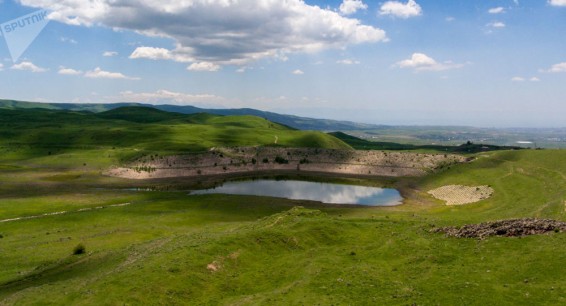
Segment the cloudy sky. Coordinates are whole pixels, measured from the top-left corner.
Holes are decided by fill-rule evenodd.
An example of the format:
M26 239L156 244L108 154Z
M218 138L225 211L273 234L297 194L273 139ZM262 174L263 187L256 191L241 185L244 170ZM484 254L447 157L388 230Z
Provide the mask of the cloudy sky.
M321 117L384 124L402 124L553 127L566 126L566 0L407 0L395 1L339 0L333 1L263 0L0 0L0 23L4 42L0 42L0 98L52 102L141 102L163 104L187 104L205 107L249 107L313 117ZM33 35L37 25L24 24L22 17L42 9L47 10L48 21L42 32ZM16 44L24 52L19 56L13 56ZM25 26L13 28L16 21Z

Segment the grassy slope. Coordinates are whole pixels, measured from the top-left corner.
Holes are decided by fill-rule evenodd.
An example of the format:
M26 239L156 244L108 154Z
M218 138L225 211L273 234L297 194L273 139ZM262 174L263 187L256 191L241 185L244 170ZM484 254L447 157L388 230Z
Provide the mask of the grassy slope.
M556 305L566 303L566 280L562 277L566 271L566 233L522 238L491 238L484 241L448 238L427 232L431 225L453 225L516 217L545 217L565 220L566 152L557 150L485 153L476 161L424 179L392 182L408 191L406 205L392 208L372 208L352 209L324 207L315 203L256 197L215 195L191 197L182 192L134 192L92 189L88 186L115 186L115 181L97 177L72 177L40 170L6 169L0 172L1 179L13 178L12 188L32 182L43 191L19 190L18 197L10 196L10 189L2 192L0 219L21 215L29 205L47 211L67 210L126 202L132 205L9 223L0 223L1 245L0 301L7 304L48 302L53 304L148 303L182 304L186 303L287 305L292 304L471 304L524 305L541 304ZM453 183L476 185L489 184L496 190L493 198L476 204L459 207L444 207L423 192L430 188ZM79 241L87 246L88 255L69 255ZM303 205L311 209L322 210L322 214L306 210L288 210L295 205ZM212 263L221 268L216 272L208 271L207 265ZM30 172L41 178L28 181Z
M277 144L282 146L340 148L351 148L340 140L320 132L299 131L254 116L221 116L202 114L185 115L165 112L149 108L131 107L117 109L97 114L39 109L19 110L10 110L0 109L0 151L4 156L4 161L15 161L24 159L36 165L60 164L66 160L71 168L86 163L91 166L105 167L144 154L171 154L197 152L217 146L240 146L273 145L277 136Z

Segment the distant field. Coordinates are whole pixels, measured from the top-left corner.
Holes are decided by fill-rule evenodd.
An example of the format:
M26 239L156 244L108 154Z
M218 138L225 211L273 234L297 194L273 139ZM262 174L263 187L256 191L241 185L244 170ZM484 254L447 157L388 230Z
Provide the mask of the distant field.
M343 141L357 150L382 150L405 151L412 151L452 153L457 153L466 154L491 151L504 150L519 150L524 148L515 146L500 146L488 144L473 143L470 141L457 145L421 144L398 143L394 142L373 141L356 137L342 132L334 132L329 134Z
M31 110L35 113L0 111L0 304L75 304L96 305L103 304L362 305L566 305L566 233L521 237L492 237L484 240L452 238L429 231L437 227L525 217L549 218L566 221L566 152L562 150L529 150L474 153L474 162L450 166L425 177L370 179L317 177L318 180L398 188L405 199L404 204L394 207L351 208L265 197L216 195L187 196L185 185L208 183L178 179L135 181L102 176L101 171L111 165L144 154L188 153L222 145L302 145L348 148L342 141L323 133L298 131L255 117L221 117L205 115L170 117L160 112L149 115L143 110L117 111L101 115ZM474 204L448 207L428 194L428 190L451 184L475 186L488 185L494 190L493 197ZM87 253L73 256L74 249L81 243ZM159 191L135 191L137 187Z
M525 148L566 148L566 128L485 128L463 127L454 127L448 126L444 127L424 126L383 126L378 129L350 130L347 133L363 139L376 142L385 142L416 145L437 145L444 146L449 145L453 146L462 144L470 141L476 144L485 144L503 146L519 146Z

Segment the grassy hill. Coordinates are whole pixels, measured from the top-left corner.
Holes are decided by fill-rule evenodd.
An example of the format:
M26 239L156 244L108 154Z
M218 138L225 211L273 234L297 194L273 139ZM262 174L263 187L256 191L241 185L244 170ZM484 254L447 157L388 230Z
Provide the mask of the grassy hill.
M196 152L219 146L282 146L336 148L350 148L348 145L332 136L319 132L300 131L255 116L223 116L207 114L197 114L187 115L162 111L156 109L143 107L124 107L98 113L41 109L0 109L0 151L15 159L37 158L48 157L52 155L98 153L100 162L107 156L112 156L103 163L116 162L144 154L174 154Z
M57 110L99 112L103 112L118 108L129 107L143 107L152 108L168 112L173 112L183 114L207 113L226 116L256 116L294 128L304 130L321 130L325 131L332 130L354 130L378 128L379 125L366 124L347 121L343 121L323 119L318 119L289 115L275 113L248 108L234 109L205 109L192 106L164 105L154 105L138 103L120 103L98 104L76 103L43 103L29 102L10 100L0 100L0 108L9 109L18 109L39 108Z

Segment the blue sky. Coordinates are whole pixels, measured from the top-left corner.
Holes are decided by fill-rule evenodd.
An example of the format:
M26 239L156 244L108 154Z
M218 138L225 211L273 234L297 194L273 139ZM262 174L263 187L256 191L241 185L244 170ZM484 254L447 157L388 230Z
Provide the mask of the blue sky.
M41 9L49 11L49 22L15 63L6 43L0 42L0 98L37 101L98 103L129 102L184 104L206 107L248 107L307 116L349 120L381 124L555 127L566 127L566 0L473 1L467 0L336 1L252 0L112 0L83 1L75 0L0 0L0 24Z

